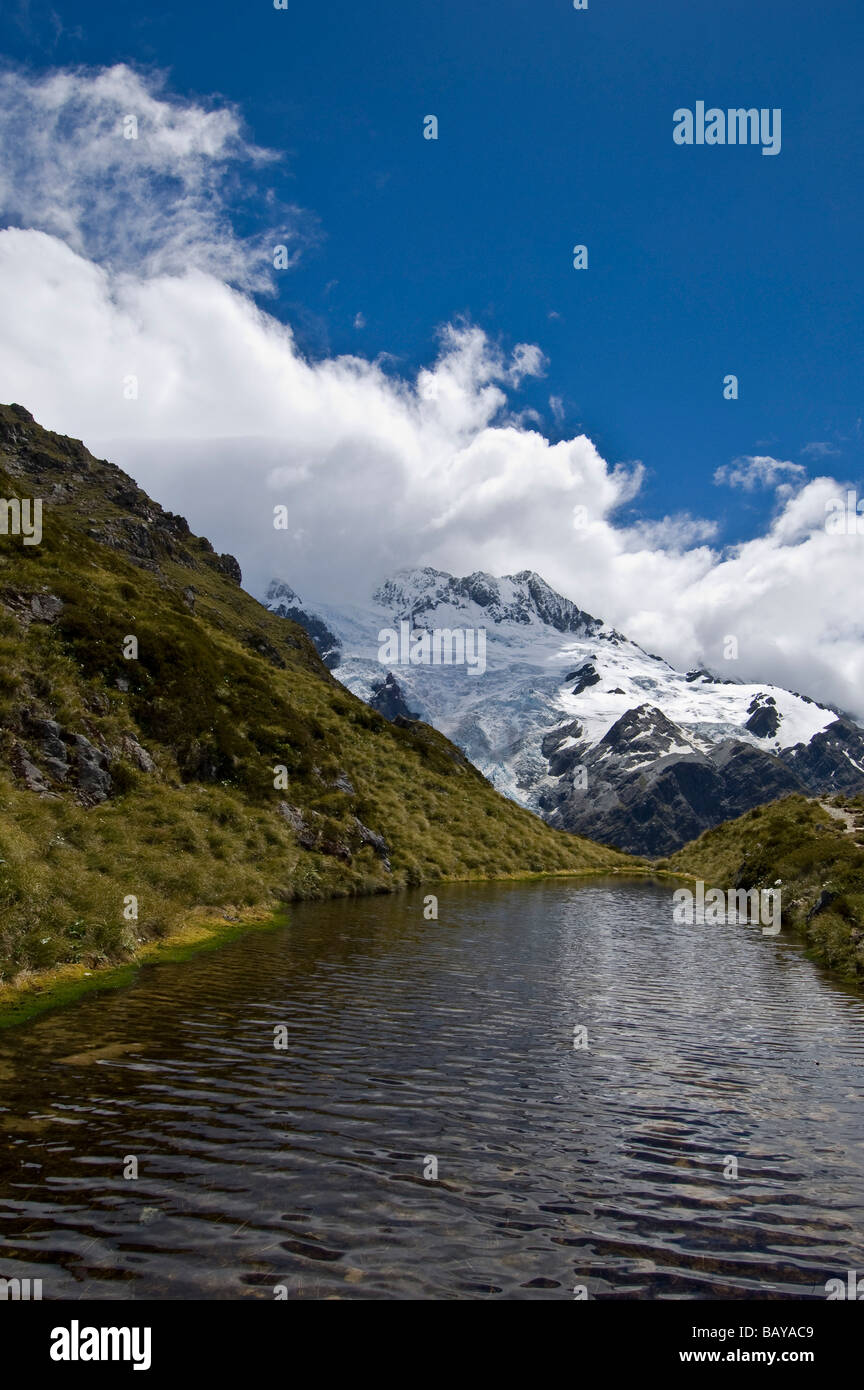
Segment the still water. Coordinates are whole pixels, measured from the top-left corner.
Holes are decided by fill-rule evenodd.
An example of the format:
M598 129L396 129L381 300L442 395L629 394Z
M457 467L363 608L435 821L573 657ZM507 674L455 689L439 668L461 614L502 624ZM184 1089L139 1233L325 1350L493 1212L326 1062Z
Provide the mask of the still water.
M438 921L424 921L422 893L295 907L289 924L180 964L147 967L130 988L88 999L0 1036L0 1277L42 1278L44 1298L274 1298L280 1285L289 1298L477 1298L572 1299L578 1284L593 1298L825 1298L824 1281L864 1267L864 1001L834 984L789 941L746 926L675 926L669 885L595 879L441 889ZM578 1028L587 1028L587 1048L573 1048ZM286 1047L273 1047L281 1024Z

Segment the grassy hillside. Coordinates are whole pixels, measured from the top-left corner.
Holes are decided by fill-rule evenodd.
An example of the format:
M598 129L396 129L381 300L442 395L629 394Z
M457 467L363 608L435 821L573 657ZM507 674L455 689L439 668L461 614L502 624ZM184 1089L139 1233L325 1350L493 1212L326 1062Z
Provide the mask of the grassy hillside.
M767 888L782 880L782 922L802 934L813 957L851 980L864 983L864 797L829 799L825 804L800 796L789 796L712 829L657 866L693 875L713 888Z
M43 498L42 543L27 547L21 535L0 534L0 985L65 961L94 965L127 959L144 943L173 931L194 908L240 909L326 895L382 891L439 880L626 867L629 857L551 829L499 795L447 740L424 725L397 728L349 694L329 674L303 630L270 614L241 589L237 563L191 533L184 519L165 512L115 466L95 459L76 441L45 431L19 406L0 407L0 498ZM126 659L130 636L137 640L137 659ZM274 786L275 767L284 767L283 785Z

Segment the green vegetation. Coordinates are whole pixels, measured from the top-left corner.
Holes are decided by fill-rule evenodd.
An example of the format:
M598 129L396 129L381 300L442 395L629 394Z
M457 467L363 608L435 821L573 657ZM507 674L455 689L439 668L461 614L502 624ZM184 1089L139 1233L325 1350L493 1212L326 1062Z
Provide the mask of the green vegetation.
M795 795L755 809L735 820L721 824L658 865L662 869L691 875L713 888L767 888L782 880L782 922L802 935L812 956L849 980L864 982L864 797L831 799L825 804L841 814L833 816L818 801Z
M115 466L93 459L79 443L41 429L20 407L0 407L0 497L43 498L43 540L27 547L18 535L0 535L0 989L62 964L89 968L131 960L148 943L175 933L193 912L240 913L302 899L386 891L432 881L631 869L630 857L552 829L499 795L447 740L426 726L396 727L344 690L326 670L305 632L265 610L238 586L236 564L190 533L183 519L164 512ZM138 660L123 658L128 636L138 639ZM123 916L130 896L137 898L138 919ZM276 766L285 767L284 786L273 790Z

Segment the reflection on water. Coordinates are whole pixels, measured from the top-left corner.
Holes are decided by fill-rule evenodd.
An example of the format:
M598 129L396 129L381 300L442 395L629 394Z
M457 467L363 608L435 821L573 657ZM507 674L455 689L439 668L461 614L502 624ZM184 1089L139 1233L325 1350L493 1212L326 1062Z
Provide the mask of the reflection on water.
M424 921L422 894L300 907L287 928L245 938L186 964L149 967L131 989L86 1000L0 1037L0 1277L42 1278L45 1298L273 1298L277 1284L292 1298L466 1297L571 1298L580 1283L595 1297L825 1297L824 1280L864 1266L864 1002L831 984L791 943L744 926L693 927L673 925L668 885L558 882L441 889L439 921ZM574 1029L587 1028L588 1049L574 1049ZM278 1025L287 1028L285 1049L273 1047Z

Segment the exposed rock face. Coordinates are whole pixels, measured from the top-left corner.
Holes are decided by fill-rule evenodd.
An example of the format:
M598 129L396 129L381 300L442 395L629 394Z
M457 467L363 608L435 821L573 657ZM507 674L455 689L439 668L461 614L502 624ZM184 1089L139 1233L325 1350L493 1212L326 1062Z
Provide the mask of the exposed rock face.
M404 698L401 688L392 673L388 673L384 679L375 684L373 697L369 700L370 705L386 718L392 721L399 716L408 720L415 720L419 718L418 714L410 710Z
M50 795L50 790L41 771L30 759L21 745L16 743L12 749L10 761L13 772L28 790L39 795Z
M59 596L43 591L28 593L8 588L3 591L2 600L6 607L16 614L23 623L38 622L49 624L55 623L63 611L64 605Z
M44 593L37 593L31 597L30 605L34 620L50 624L55 622L62 612L64 606L62 600L55 595Z
M780 727L780 718L775 699L768 695L761 694L755 697L748 708L749 718L744 726L758 738L773 738L777 733Z
M354 823L362 844L370 846L381 860L384 867L387 871L391 871L390 855L391 851L385 839L381 836L364 825L358 818L354 816Z
M279 616L295 622L305 630L313 642L319 655L330 670L338 667L341 657L341 646L339 640L321 619L304 609L298 596L287 584L275 580L269 586L266 597L267 607Z
M237 584L238 586L242 584L242 572L239 563L234 556L227 554L223 554L217 558L216 567L227 577Z
M589 635L602 627L602 623L553 590L535 572L526 570L500 580L484 572L477 572L461 579L429 567L397 574L383 584L373 596L373 602L393 611L396 622L406 619L422 628L424 615L441 606L459 609L475 603L491 623L510 622L526 625L539 620L559 632Z
M339 839L327 834L324 819L318 812L306 811L295 805L282 801L278 805L278 812L288 823L294 832L297 842L303 849L338 858L350 863L355 852L365 846L371 847L387 872L391 872L390 849L385 839L365 825L355 816L351 817L353 829L348 837Z
M70 770L66 745L63 740L61 727L56 721L35 719L31 721L32 732L40 742L43 765L51 777L60 782L65 782Z
M18 742L12 768L29 789L43 793L62 787L74 788L81 804L94 805L106 800L112 793L112 781L109 770L110 762L108 753L98 748L84 735L66 730L56 720L26 715L24 722L29 749Z
M567 678L568 679L575 678L576 684L572 691L572 695L579 695L586 689L594 685L599 684L601 677L591 662L587 662L584 666Z
M543 794L542 807L552 824L630 850L657 856L668 854L709 828L763 802L802 789L799 780L773 756L753 746L729 739L705 753L657 709L646 705L623 714L596 746L576 743L563 752L550 749L550 773L559 779L556 786ZM585 768L584 778L573 777L575 767Z
M810 794L850 793L855 794L861 791L864 780L864 731L848 717L840 717L813 737L808 744L798 744L781 752L779 756Z
M864 792L864 729L827 706L772 684L751 684L719 675L702 662L685 674L561 597L530 570L499 578L478 572L461 579L429 567L398 572L380 586L368 604L308 612L287 584L271 584L268 606L297 620L312 634L320 622L339 651L338 679L400 728L420 719L448 736L497 788L558 826L639 854L669 854L707 828L788 792ZM391 669L380 660L380 629L397 629L403 620L415 629L472 629L485 631L485 672L394 660Z
M314 849L318 839L318 833L311 821L315 813L305 813L301 808L281 800L277 808L278 812L288 823L294 832L298 843L305 849Z
M104 800L111 794L112 786L107 755L95 748L83 735L75 734L70 737L75 756L77 771L77 783L81 799L87 804L96 804Z
M120 750L138 769L148 774L152 774L157 770L154 760L133 735L127 734L121 739Z

